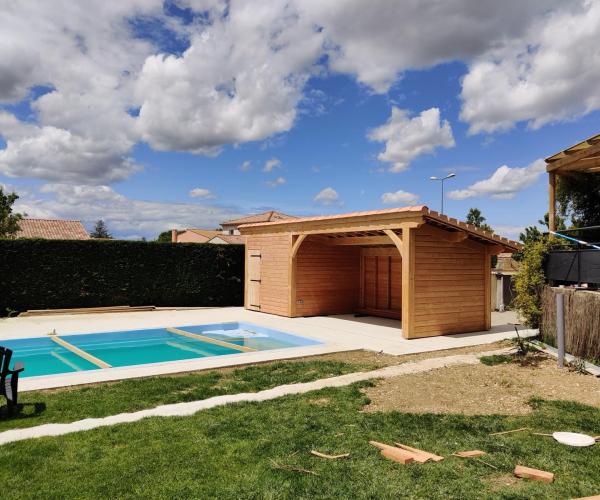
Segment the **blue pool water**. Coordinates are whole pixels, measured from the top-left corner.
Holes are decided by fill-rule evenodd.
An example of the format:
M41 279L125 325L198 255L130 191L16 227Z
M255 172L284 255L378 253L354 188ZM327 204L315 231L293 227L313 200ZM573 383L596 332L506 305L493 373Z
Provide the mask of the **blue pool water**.
M258 351L319 344L321 342L248 323L234 322L204 325L179 326L175 329L216 340L227 345L218 345L169 331L165 328L85 334L62 335L58 331L58 337L76 348L113 367L117 367L200 358L230 354L239 354L243 352L234 346L240 346ZM25 371L20 375L26 377L101 369L96 364L45 336L41 337L0 341L0 344L13 350L12 362L21 361L25 364Z

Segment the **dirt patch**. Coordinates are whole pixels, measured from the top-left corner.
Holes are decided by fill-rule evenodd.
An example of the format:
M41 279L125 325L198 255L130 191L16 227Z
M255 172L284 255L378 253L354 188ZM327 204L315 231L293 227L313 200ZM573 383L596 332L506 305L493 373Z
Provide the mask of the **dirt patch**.
M331 403L331 399L327 397L322 397L324 398L311 399L307 402L312 405L317 406L327 406Z
M348 351L298 359L288 361L325 360L339 361L356 364L372 365L378 368L407 362L453 355L475 353L491 351L511 346L513 344L508 341L500 341L494 343L428 352L415 354L399 355L392 355L363 350Z
M496 491L501 490L505 488L512 487L519 484L520 480L513 475L509 474L497 474L486 477L483 481L489 485L492 491Z
M488 366L481 364L450 367L426 372L387 379L364 391L371 403L364 407L364 411L390 411L395 410L413 413L458 413L468 415L491 414L527 414L533 410L527 402L534 397L550 400L569 400L600 407L600 381L594 377L558 369L555 361L543 355L534 355L531 363L511 363L493 366Z

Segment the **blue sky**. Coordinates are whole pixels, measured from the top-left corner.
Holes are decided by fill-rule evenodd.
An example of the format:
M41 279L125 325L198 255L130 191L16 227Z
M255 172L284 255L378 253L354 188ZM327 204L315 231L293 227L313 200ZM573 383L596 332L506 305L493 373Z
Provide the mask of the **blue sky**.
M418 2L392 22L396 2L376 1L365 20L355 18L361 2L332 2L327 10L317 2L256 3L182 0L178 2L125 2L117 8L92 4L87 13L67 2L61 14L25 2L0 14L0 22L11 27L9 48L0 46L0 60L13 62L0 82L0 183L22 195L18 208L35 217L81 218L88 227L101 217L120 238L150 238L171 227L213 227L226 218L273 208L299 216L420 204L439 210L440 186L428 177L457 173L446 185L445 213L463 219L470 207L478 207L498 233L515 238L524 226L535 224L547 209L547 179L539 160L597 133L600 114L599 68L588 69L600 55L592 34L600 35L600 8L586 1L515 4L512 13L500 12L493 2L478 4L464 0L448 2L466 10L465 19L421 8ZM561 61L586 47L588 62L585 76L574 67L561 68ZM442 15L452 29L429 34L410 26L429 26ZM463 23L481 14L484 32L464 32ZM566 21L576 19L587 28L580 34L563 31ZM20 26L30 20L39 33L25 40Z

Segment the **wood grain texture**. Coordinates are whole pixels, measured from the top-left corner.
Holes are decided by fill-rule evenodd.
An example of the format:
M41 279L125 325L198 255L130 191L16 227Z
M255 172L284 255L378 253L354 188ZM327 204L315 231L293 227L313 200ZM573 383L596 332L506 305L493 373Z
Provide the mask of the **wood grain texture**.
M260 311L277 315L290 316L288 299L289 289L288 261L291 250L291 241L288 235L260 234L262 235L249 235L246 242L247 254L248 255L246 265L249 266L252 253L256 251L260 252L260 287L259 291ZM246 283L246 307L251 308L249 302L249 278ZM248 269L247 278L251 270Z

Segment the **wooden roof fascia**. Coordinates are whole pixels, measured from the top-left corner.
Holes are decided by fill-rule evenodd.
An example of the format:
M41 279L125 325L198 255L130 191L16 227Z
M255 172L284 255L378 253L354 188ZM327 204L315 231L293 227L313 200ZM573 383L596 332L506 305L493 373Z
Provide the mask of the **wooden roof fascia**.
M423 223L423 213L414 211L388 213L367 215L359 217L353 216L328 219L322 219L282 223L277 222L261 225L257 224L240 227L242 234L282 233L299 234L316 234L343 233L380 230L387 229L400 229L403 224L414 222L415 223Z
M547 172L559 172L567 166L575 163L582 159L600 154L600 138L599 140L585 141L583 142L590 142L589 147L579 149L571 153L562 152L546 159L547 164L546 169ZM556 157L562 153L564 156ZM572 169L576 171L576 168Z

